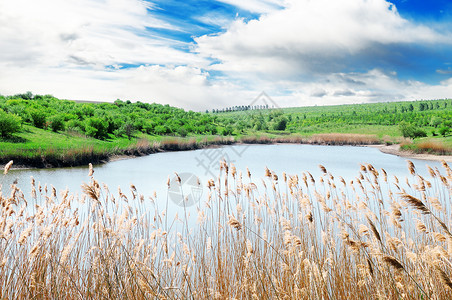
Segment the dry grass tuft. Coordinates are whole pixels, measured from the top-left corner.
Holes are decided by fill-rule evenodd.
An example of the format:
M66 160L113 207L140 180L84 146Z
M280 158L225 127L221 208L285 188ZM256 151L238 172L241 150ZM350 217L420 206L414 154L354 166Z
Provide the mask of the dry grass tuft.
M378 144L382 141L375 135L355 134L330 133L329 133L327 134L316 134L311 137L309 141L310 143L317 144L340 145L365 145Z
M427 140L426 141L422 141L416 144L416 148L417 148L419 152L426 153L424 152L435 154L443 155L447 155L452 153L452 149L451 148L446 146L443 142L439 141Z

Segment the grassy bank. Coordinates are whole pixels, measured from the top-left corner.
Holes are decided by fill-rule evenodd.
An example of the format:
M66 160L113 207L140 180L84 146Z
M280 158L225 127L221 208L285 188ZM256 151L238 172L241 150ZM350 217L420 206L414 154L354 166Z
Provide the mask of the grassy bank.
M375 135L337 133L333 134L316 134L309 136L304 136L297 134L265 133L256 133L252 135L242 135L233 137L215 136L170 137L154 136L139 133L130 140L126 138L117 138L109 140L99 140L75 133L67 132L58 133L25 125L23 131L15 136L14 139L0 141L0 165L4 165L12 159L16 165L39 168L77 166L107 161L112 157L120 155L139 156L165 151L175 151L194 150L216 145L227 145L239 143L258 144L283 143L297 143L331 145L352 145L375 144L385 142Z
M402 149L417 153L428 153L440 155L449 155L452 151L452 144L451 139L427 139L414 143L407 139L386 136L382 138L375 134L339 133L322 133L306 136L299 134L289 134L256 132L250 135L228 136L210 136L174 137L152 136L140 133L130 139L124 138L117 138L109 140L99 140L75 133L67 132L57 133L25 125L24 130L12 139L0 141L0 165L4 165L11 160L18 166L42 168L80 166L91 162L95 164L108 161L111 157L120 156L139 156L166 151L177 151L194 150L217 145L229 145L238 143L257 144L287 143L329 145L365 145L402 143Z
M23 131L19 133L13 138L4 140L0 142L0 165L5 165L9 160L14 160L15 165L43 168L48 167L57 167L87 165L89 163L99 163L117 155L122 155L139 156L164 151L171 151L192 150L214 145L225 145L233 143L234 139L230 137L208 136L199 136L182 138L180 137L172 137L152 136L144 134L137 134L130 140L124 137L107 140L100 140L88 137L77 133L65 132L58 133L25 125Z
M32 196L24 196L15 185L9 195L0 195L0 299L40 298L97 299L403 299L452 299L452 241L450 212L452 171L446 163L441 171L430 169L430 175L421 177L410 163L406 179L393 176L370 165L363 165L357 178L350 182L343 181L339 174L330 174L322 165L323 176L314 179L309 172L296 175L276 174L269 170L262 174L248 174L222 163L220 180L208 182L209 193L199 205L196 226L187 215L171 220L154 202L131 187L131 196L113 194L94 179L83 185L84 195L75 196L67 192L43 188L32 181Z
M406 141L401 144L401 149L407 151L415 153L425 153L437 155L452 155L452 137L448 137L446 138L427 138L421 139L414 141Z

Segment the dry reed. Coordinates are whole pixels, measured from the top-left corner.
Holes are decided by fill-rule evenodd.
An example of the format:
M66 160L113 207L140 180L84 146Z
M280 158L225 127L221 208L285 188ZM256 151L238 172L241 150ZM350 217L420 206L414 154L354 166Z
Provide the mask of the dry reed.
M452 285L450 278L452 270L452 237L449 232L451 208L450 167L444 163L445 176L437 169L431 169L429 181L419 175L413 165L407 173L406 186L396 176L391 183L387 173L364 164L358 177L349 183L340 177L336 178L321 164L322 176L316 181L309 172L298 175L284 174L280 176L266 168L262 181L255 181L248 171L242 179L242 172L223 162L220 178L208 180L208 197L181 219L167 220L168 212L160 209L154 197L147 201L132 184L130 197L120 191L116 196L93 178L94 168L89 168L90 182L83 184L83 195L79 197L66 191L59 193L51 187L37 185L32 179L32 197L28 199L14 183L9 193L0 195L0 299L40 298L103 299L316 299L451 299ZM198 213L196 223L189 219L191 213ZM419 225L414 227L415 218Z

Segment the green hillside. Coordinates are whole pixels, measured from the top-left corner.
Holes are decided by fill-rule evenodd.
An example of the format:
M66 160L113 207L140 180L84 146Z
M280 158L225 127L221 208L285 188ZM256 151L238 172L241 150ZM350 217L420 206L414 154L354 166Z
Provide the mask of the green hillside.
M67 166L101 161L113 155L143 154L167 150L196 149L213 143L220 144L235 142L273 142L278 141L301 142L321 142L330 143L332 134L336 141L347 135L346 143L403 143L404 149L442 154L450 154L452 147L451 129L452 123L452 101L448 99L442 100L306 107L277 109L252 109L246 106L235 107L223 112L200 113L154 103L131 102L118 100L113 103L92 103L61 100L49 95L44 96L29 93L13 96L0 96L0 164L4 164L12 158L19 164L38 166ZM354 140L353 135L359 135L360 142ZM330 134L327 139L321 134Z

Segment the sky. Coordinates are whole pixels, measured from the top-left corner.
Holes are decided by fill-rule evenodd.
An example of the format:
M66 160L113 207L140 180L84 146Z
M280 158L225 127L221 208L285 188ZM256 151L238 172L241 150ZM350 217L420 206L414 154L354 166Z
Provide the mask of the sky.
M59 98L78 100L113 101L117 99L167 104L193 110L203 110L250 104L264 91L278 107L306 106L448 98L452 98L452 2L448 0L302 0L187 0L183 1L167 0L0 0L0 95L10 95L30 91L36 94L51 94Z

